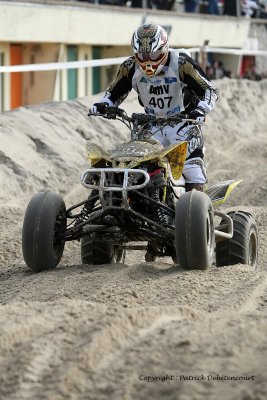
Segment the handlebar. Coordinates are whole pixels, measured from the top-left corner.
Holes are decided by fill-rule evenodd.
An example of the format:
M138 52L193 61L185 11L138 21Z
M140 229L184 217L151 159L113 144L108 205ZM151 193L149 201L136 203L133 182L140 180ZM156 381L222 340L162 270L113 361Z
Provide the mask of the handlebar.
M150 123L154 125L165 125L168 123L172 123L187 122L198 125L200 125L203 123L190 118L189 120L188 115L179 113L172 116L164 117L158 117L155 115L140 113L134 113L129 117L123 109L117 107L113 107L109 106L111 107L106 107L104 114L96 113L98 114L92 113L88 113L88 116L100 116L107 119L116 119L121 118L122 121L126 121L133 124L135 126L139 126Z

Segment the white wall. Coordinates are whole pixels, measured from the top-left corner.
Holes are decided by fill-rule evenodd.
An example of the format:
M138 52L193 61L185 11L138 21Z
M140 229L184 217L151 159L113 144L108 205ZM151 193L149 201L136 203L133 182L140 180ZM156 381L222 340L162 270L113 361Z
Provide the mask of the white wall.
M0 1L0 41L38 42L76 44L113 45L128 45L133 31L137 26L144 22L144 11L125 7L96 7L87 3L77 3L81 6L70 6L68 2L56 4L23 3ZM211 46L224 47L242 47L248 35L250 20L245 18L238 19L233 17L211 16L200 14L179 14L175 12L162 12L150 10L147 14L147 20L164 25L171 25L170 42L172 46L181 46L188 47L202 45L204 40L209 39Z

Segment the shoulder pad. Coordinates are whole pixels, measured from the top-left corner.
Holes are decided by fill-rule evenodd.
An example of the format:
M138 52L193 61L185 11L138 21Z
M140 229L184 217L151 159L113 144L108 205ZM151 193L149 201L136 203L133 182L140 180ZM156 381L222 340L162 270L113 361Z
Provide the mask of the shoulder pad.
M198 68L198 63L187 54L188 53L181 52L179 56L178 63L181 65L186 63L187 62L194 66L196 68Z
M135 62L135 58L133 56L131 57L130 57L123 62L122 65L124 67L128 69L132 67Z
M180 52L179 57L179 63L180 61L183 65L187 60L187 62L191 62L191 64L193 60L187 53L183 52Z

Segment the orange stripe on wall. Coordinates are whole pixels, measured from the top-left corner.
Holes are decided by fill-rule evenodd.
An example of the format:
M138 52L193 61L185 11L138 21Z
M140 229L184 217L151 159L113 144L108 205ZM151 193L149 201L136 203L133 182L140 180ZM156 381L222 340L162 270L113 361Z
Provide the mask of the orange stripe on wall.
M11 73L11 109L13 109L22 106L22 74L21 72L17 72L15 73ZM21 65L22 63L22 46L20 45L11 45L10 52L10 65Z

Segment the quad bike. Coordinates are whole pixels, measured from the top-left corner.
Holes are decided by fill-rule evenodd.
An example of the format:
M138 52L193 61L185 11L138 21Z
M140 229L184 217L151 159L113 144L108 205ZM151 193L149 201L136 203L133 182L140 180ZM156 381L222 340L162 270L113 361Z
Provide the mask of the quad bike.
M170 257L184 269L207 269L216 260L217 266L229 265L239 263L256 266L258 237L256 223L249 213L241 211L234 211L227 214L213 209L213 205L224 202L232 190L240 181L227 181L210 186L205 193L194 190L186 193L182 173L187 151L187 143L174 144L164 148L161 144L153 139L152 128L156 126L159 131L165 126L175 124L182 121L194 124L199 123L179 115L158 119L152 115L134 113L130 118L121 108L109 107L104 114L92 114L96 117L120 120L131 130L131 140L107 152L97 145L89 143L87 149L89 168L81 174L81 184L88 189L88 198L66 210L65 203L60 195L51 191L40 192L33 196L28 205L24 219L22 237L22 247L24 259L28 267L37 272L47 269L55 268L60 262L66 241L78 240L81 244L81 255L82 263L95 265L123 262L127 250L145 250L145 261L152 262L158 257ZM219 219L216 227L215 219Z

